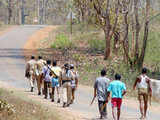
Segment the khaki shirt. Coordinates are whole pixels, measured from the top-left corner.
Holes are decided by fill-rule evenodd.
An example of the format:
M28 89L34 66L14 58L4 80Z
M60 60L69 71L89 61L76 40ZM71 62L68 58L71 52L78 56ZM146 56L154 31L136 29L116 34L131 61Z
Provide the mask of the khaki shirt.
M30 60L29 62L28 60L26 67L26 71L27 71L31 74L35 74L36 68L36 62L37 64L36 60Z
M38 73L36 74L41 74L44 66L45 66L46 62L45 60L41 59L37 61L37 71Z

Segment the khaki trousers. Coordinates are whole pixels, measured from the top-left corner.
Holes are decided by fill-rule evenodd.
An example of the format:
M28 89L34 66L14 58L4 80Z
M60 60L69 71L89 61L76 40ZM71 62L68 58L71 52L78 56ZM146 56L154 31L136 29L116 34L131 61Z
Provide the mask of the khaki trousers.
M35 79L35 75L32 73L31 72L29 79L30 87L34 87Z
M41 92L42 84L42 78L43 80L42 75L43 74L41 74L37 76L37 84L38 92L42 93Z
M62 84L62 99L63 103L65 103L70 104L71 102L71 95L72 93L71 82L66 82Z

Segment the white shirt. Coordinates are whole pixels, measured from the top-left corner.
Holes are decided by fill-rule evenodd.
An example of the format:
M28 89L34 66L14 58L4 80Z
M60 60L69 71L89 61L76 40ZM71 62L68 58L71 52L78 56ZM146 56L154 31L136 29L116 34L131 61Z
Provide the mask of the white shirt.
M141 81L137 83L137 87L139 88L143 88L147 89L148 88L148 84L147 81L149 78L149 77L145 75L141 75L141 77L140 75Z

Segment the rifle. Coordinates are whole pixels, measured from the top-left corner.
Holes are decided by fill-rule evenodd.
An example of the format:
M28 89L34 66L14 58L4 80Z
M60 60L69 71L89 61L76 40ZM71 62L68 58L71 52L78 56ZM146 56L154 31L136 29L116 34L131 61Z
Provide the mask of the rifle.
M92 105L96 97L93 97L93 98L90 105Z
M57 79L58 77L52 69L45 63L44 63L50 71L50 73L53 73L56 77Z

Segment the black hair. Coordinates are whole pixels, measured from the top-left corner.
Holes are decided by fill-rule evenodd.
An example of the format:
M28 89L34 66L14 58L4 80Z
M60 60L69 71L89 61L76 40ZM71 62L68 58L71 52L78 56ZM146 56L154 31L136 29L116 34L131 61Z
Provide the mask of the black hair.
M66 75L68 73L69 69L69 65L70 64L66 63L65 62L64 67L66 71Z
M105 76L106 75L106 71L107 70L103 69L101 71L101 76Z
M38 56L38 59L42 59L42 56Z
M47 60L47 64L50 65L51 64L51 60Z
M115 78L116 80L120 80L121 79L121 75L117 74L115 74Z
M65 63L64 66L65 68L69 68L69 64L67 63Z
M57 61L55 59L52 64L54 65L52 66L56 66L57 65Z
M70 64L70 69L74 69L74 65L72 64Z
M33 56L31 56L31 59L35 59L35 57Z
M147 72L147 68L143 68L142 70L142 74L148 73Z

